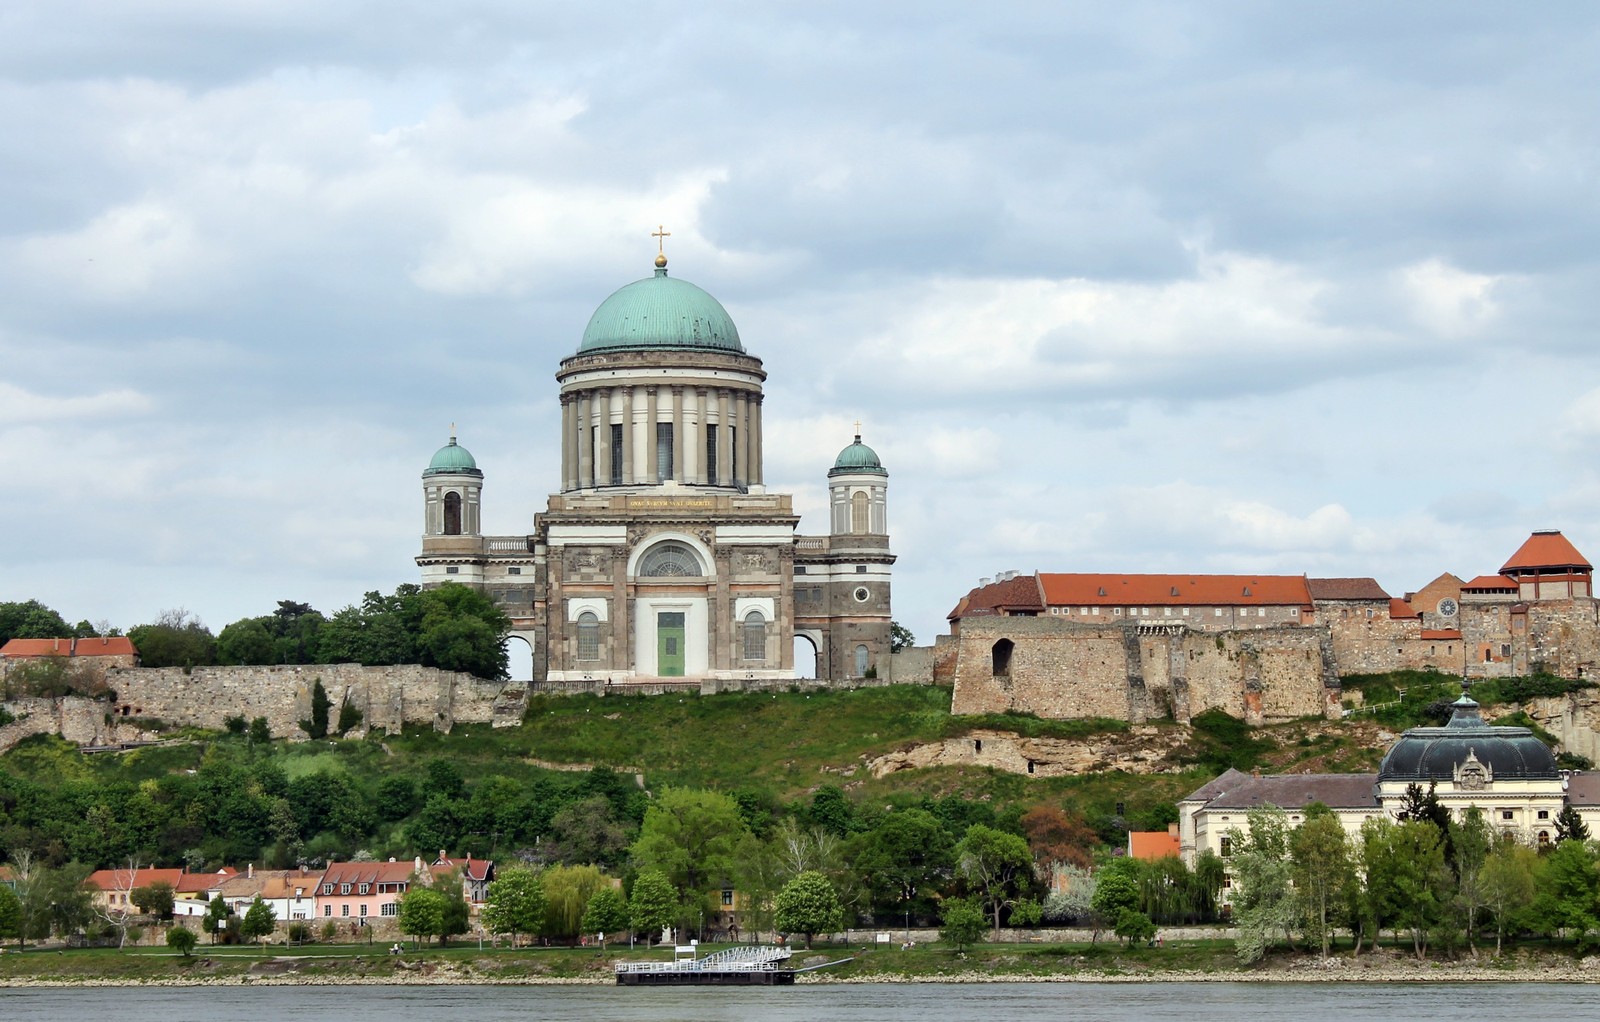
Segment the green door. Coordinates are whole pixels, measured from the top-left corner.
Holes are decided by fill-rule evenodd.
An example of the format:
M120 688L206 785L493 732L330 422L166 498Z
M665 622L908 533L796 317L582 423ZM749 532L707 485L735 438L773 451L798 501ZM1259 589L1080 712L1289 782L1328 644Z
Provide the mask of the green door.
M685 672L684 642L685 634L685 614L681 612L658 612L657 623L657 653L658 675L664 677L683 677Z

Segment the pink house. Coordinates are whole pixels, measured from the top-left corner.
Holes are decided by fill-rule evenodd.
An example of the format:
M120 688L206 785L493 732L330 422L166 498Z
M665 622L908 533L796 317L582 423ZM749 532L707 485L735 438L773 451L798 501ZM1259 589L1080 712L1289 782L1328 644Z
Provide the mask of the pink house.
M419 857L408 861L331 863L320 878L315 895L315 918L366 925L369 918L394 919L398 914L398 903L414 881L426 883L421 874L425 867Z

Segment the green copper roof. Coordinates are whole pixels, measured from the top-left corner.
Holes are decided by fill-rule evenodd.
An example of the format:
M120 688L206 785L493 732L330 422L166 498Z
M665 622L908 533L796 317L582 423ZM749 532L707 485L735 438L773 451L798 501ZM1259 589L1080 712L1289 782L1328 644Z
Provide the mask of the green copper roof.
M656 268L654 276L628 284L612 294L594 312L584 332L578 353L622 349L705 349L743 353L736 327L724 308L716 299L696 285L669 277L664 266Z
M829 472L830 476L842 474L874 474L887 475L886 469L882 465L875 451L861 442L860 436L856 435L853 443L842 450L838 456L834 466Z
M448 444L437 451L423 475L427 476L442 474L462 474L483 475L477 467L474 458L464 447L459 446L453 435Z

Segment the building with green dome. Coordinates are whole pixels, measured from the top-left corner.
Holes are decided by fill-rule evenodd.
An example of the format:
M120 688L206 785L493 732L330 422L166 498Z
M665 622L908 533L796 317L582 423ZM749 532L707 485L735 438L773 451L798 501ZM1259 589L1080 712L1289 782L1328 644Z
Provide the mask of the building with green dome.
M800 536L791 496L766 491L763 468L763 364L746 350L731 316L715 297L693 284L670 276L661 256L652 275L621 287L600 304L556 374L561 412L561 479L527 536L482 536L478 525L483 473L453 435L423 473L426 515L420 567L424 586L460 580L494 595L533 650L534 684L578 690L660 685L664 679L698 680L705 686L814 677L841 681L875 676L889 666L891 565L887 518L887 470L858 434L827 472L831 511L827 536Z

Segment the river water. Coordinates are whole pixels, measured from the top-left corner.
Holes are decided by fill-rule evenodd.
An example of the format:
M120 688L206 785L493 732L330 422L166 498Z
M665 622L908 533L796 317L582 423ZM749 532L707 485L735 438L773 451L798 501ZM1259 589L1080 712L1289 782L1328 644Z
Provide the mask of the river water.
M1330 1019L1485 1022L1532 1019L1547 1022L1595 1018L1594 988L1584 985L1497 983L1452 984L1272 983L1006 983L1002 984L851 984L764 988L620 988L605 986L395 986L311 987L17 988L0 990L0 1018L8 1022L178 1022L279 1022L284 1019L354 1022L751 1022L1133 1022L1162 1018L1193 1022L1275 1022Z

